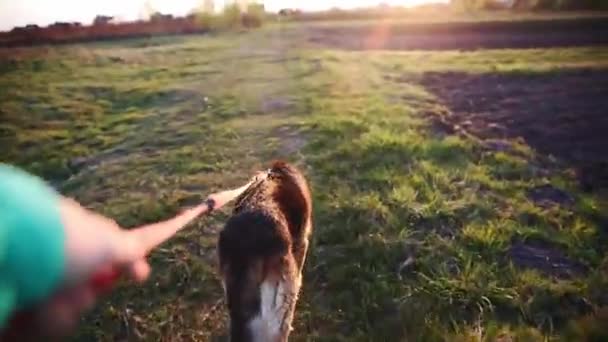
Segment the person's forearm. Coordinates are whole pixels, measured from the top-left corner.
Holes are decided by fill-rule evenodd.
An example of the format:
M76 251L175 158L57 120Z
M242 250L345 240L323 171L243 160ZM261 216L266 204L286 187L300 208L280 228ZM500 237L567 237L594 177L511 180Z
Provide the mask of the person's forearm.
M5 164L0 163L0 330L14 313L48 297L58 286L63 279L65 264L65 234L59 212L59 195L40 179L21 170Z

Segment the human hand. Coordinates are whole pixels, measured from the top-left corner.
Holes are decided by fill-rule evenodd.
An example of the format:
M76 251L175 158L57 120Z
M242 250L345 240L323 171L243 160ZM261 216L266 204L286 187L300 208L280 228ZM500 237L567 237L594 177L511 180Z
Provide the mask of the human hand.
M146 260L146 249L137 241L136 237L119 227L113 220L86 209L71 199L61 198L59 204L59 210L64 229L65 239L65 272L63 281L59 289L49 298L35 307L18 315L5 334L20 340L27 337L38 339L42 337L61 336L73 330L83 313L92 307L105 290L91 280L97 275L110 275L121 274L137 282L144 282L150 274L150 267Z
M111 287L118 276L124 275L137 282L144 282L150 274L150 267L146 260L146 254L154 248L168 239L193 219L204 213L217 209L238 196L253 182L265 177L267 173L259 173L247 184L237 189L229 190L210 195L205 203L187 210L168 220L128 230L121 229L113 220L83 208L73 200L61 198L59 202L59 210L65 237L64 241L65 255L65 272L59 289L49 298L24 312L17 314L6 329L0 336L0 340L17 340L22 341L27 338L37 340L54 336L61 336L73 330L82 313L93 306L100 296Z

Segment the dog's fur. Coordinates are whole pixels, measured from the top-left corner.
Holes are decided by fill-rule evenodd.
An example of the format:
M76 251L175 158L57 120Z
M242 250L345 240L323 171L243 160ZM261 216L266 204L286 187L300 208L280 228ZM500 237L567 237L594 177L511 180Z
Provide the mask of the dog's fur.
M219 264L230 316L230 338L232 342L249 341L259 341L280 342L287 341L302 280L302 271L306 258L312 227L312 207L310 189L304 176L295 166L277 160L272 166L267 177L257 180L237 199L233 213L220 234L218 244Z

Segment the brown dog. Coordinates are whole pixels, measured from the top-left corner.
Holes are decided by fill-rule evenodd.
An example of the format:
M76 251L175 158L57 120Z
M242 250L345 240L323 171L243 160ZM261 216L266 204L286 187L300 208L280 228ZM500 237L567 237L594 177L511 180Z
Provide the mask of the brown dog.
M279 342L287 341L302 280L302 269L306 258L310 236L312 232L312 207L310 190L303 174L293 166L284 162L278 161L273 164L266 177L260 177L237 199L233 213L220 234L218 245L220 269L230 316L230 334L232 342L247 341L266 341Z

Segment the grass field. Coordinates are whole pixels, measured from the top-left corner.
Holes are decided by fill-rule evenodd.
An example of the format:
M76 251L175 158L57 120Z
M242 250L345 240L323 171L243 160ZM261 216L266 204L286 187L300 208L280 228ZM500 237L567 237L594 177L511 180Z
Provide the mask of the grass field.
M593 91L533 117L565 111L572 115L585 115L590 107L607 108L600 91L607 91L608 47L586 47L460 51L349 51L309 44L307 31L296 24L244 33L145 39L0 51L0 160L20 165L50 181L64 193L113 218L126 227L165 218L215 190L238 185L277 157L299 164L310 178L314 194L315 236L306 267L303 293L297 309L293 341L599 341L608 339L608 267L604 178L595 174L593 191L582 192L575 171L582 160L546 154L543 144L511 134L508 116L498 123L483 121L479 130L477 116L458 120L463 112L477 113L441 91L445 74L472 77L525 78L515 86L525 90L529 80L555 86L510 109L513 116L526 111L528 103L552 103L568 95L567 74L584 72L599 77L576 81L570 89ZM143 287L123 286L86 318L75 340L213 340L225 337L226 319L221 287L215 268L215 241L226 214L202 219L151 255L154 275ZM484 91L496 83L482 83L468 101L484 102ZM606 138L598 132L588 146L606 146ZM518 102L525 94L511 91L508 103ZM602 113L590 117L602 128L606 121ZM605 153L591 159L605 162ZM575 137L591 139L584 132ZM503 126L506 132L492 133Z

